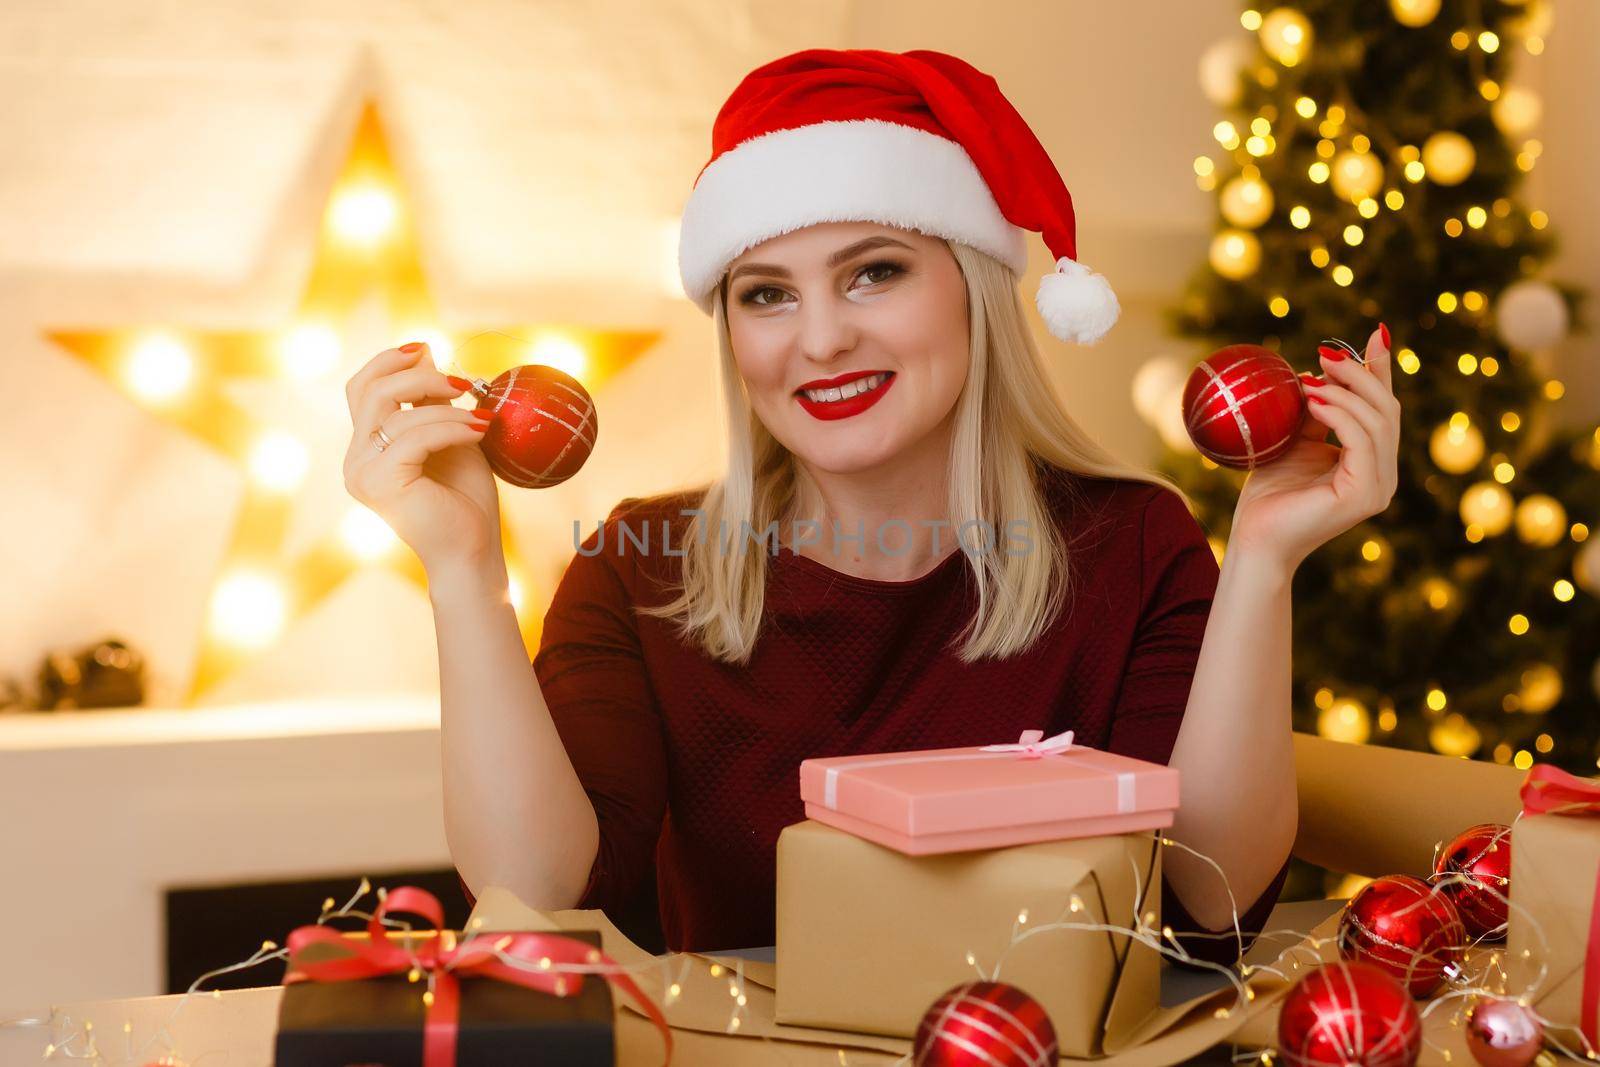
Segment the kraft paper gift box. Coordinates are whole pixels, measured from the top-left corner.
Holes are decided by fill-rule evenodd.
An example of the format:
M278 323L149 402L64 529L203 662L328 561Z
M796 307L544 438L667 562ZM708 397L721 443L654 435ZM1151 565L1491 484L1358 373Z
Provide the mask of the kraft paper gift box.
M776 1023L911 1037L929 1006L954 985L980 977L968 954L990 975L1006 951L998 979L1020 987L1046 1007L1065 1057L1097 1057L1119 1051L1159 1009L1159 954L1125 934L1079 929L1048 930L1023 938L1008 950L1020 913L1028 913L1022 930L1060 920L1133 927L1138 913L1159 930L1161 863L1157 833L1148 830L931 855L909 855L813 820L786 826L777 842Z
M1548 1019L1568 1027L1581 1028L1590 1043L1600 1052L1599 1012L1600 1006L1600 782L1579 778L1546 764L1532 767L1522 789L1523 814L1512 827L1511 905L1506 946L1508 991L1516 992L1538 983L1528 999ZM1582 1052L1584 1043L1573 1030L1558 1035L1563 1043ZM1586 964L1592 955L1596 961L1595 975L1590 978Z
M1179 801L1179 776L1176 768L1072 744L1071 730L1046 740L1034 729L1013 744L806 759L800 766L800 787L807 817L906 853L917 855L1170 827Z

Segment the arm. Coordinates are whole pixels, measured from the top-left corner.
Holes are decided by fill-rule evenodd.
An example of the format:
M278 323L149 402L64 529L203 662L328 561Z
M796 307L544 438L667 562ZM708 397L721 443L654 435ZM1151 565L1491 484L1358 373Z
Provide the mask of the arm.
M1326 378L1301 374L1309 408L1298 439L1280 459L1249 473L1235 509L1228 546L1171 764L1181 767L1185 782L1204 782L1202 789L1188 789L1170 836L1212 857L1225 872L1241 905L1274 880L1274 871L1292 847L1298 820L1291 733L1292 635L1290 585L1298 564L1319 545L1385 509L1396 488L1400 406L1393 393L1389 335L1382 323L1368 338L1363 363L1344 356L1339 349L1321 349ZM1192 913L1209 929L1229 920L1228 899L1213 871L1191 854L1169 849L1171 882ZM1330 431L1338 435L1338 446L1327 440Z
M1287 784L1292 802L1294 789L1292 752L1272 763L1276 741L1266 731L1280 729L1286 750L1292 744L1286 708L1281 724L1264 729L1236 708L1233 690L1221 706L1210 703L1208 678L1219 678L1226 688L1231 667L1220 655L1207 653L1233 644L1226 638L1234 580L1219 570L1203 530L1175 493L1154 489L1140 519L1139 619L1113 720L1109 750L1179 767L1181 804L1166 836L1217 860L1232 887L1246 946L1263 927L1286 879L1295 810L1286 812L1291 825L1287 840L1276 842L1254 830L1262 822L1259 809L1236 810L1227 801L1251 773L1241 761L1264 764L1268 777ZM1163 851L1162 917L1187 952L1199 958L1227 964L1239 957L1226 890L1215 868L1175 846ZM1182 736L1204 739L1218 729L1201 707L1220 707L1225 730L1238 732L1213 762L1179 764ZM1249 861L1266 867L1260 880L1244 886L1236 858L1211 840L1197 841L1190 829L1214 829L1226 844L1254 849ZM1191 759L1205 758L1208 750L1190 744ZM1253 638L1240 646L1247 652L1258 645Z
M429 577L440 663L441 723L445 828L452 857L466 888L474 894L487 884L504 885L533 907L570 908L582 892L598 842L597 818L562 743L529 660L510 601L503 559L497 555L491 565Z
M380 514L416 554L428 576L440 661L444 814L447 839L467 890L491 882L506 884L534 905L565 907L580 891L596 846L596 816L569 761L528 662L508 593L496 483L479 444L489 420L448 402L469 390L470 382L442 374L428 356L426 343L414 342L376 354L345 385L353 431L343 468L346 490Z
M552 723L556 749L570 769L587 827L576 848L536 828L514 827L492 844L504 861L532 865L559 863L563 882L544 908L597 907L617 914L651 866L667 804L667 765L659 714L637 634L632 599L619 571L630 565L616 557L616 534L610 534L602 551L596 530L571 560L549 606L531 671L518 639L518 676L532 681L544 721ZM469 897L476 896L460 860L457 865ZM605 522L610 527L626 501ZM542 897L524 896L538 908ZM509 782L527 774L519 768ZM491 794L499 784L488 782Z
M1169 764L1180 769L1183 800L1168 835L1214 860L1228 877L1226 887L1212 866L1180 848L1169 848L1163 858L1167 876L1189 914L1205 929L1220 930L1233 924L1227 886L1242 912L1282 873L1297 831L1298 811L1291 719L1291 622L1289 574L1242 551L1225 554L1184 714Z
M659 710L640 641L631 588L638 588L637 560L618 556L617 520L626 520L626 500L605 521L611 531L601 551L598 531L587 539L566 570L546 615L534 669L557 729L597 820L598 836L575 908L601 908L616 918L625 913L641 880L650 876L668 804L667 755Z

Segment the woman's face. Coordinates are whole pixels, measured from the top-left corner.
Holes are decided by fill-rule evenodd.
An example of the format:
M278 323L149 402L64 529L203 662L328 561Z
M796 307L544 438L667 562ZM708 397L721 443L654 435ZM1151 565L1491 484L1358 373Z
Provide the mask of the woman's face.
M728 273L727 319L735 360L757 415L782 445L813 467L835 473L862 471L881 465L926 439L950 417L965 382L969 363L967 293L961 270L945 242L916 232L870 223L836 222L818 224L768 240L733 260Z

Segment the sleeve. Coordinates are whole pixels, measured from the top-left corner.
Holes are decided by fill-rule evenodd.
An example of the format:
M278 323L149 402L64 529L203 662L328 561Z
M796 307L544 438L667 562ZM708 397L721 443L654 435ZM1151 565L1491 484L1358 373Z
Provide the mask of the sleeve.
M1183 717L1220 571L1203 529L1176 493L1157 487L1144 508L1140 526L1141 556L1138 623L1112 723L1108 750L1162 764L1169 763ZM1161 893L1163 921L1186 951L1196 958L1231 966L1242 955L1230 923L1220 932L1202 927L1181 904L1164 876ZM1254 901L1238 901L1245 950L1259 935L1282 890L1290 866L1288 857L1268 887Z
M645 663L625 574L631 573L634 562L619 554L614 523L630 501L625 500L607 517L604 542L599 528L589 535L564 572L546 614L533 667L554 723L598 819L599 847L577 908L598 908L617 915L644 876L653 875L655 850L667 807L666 757L658 707Z

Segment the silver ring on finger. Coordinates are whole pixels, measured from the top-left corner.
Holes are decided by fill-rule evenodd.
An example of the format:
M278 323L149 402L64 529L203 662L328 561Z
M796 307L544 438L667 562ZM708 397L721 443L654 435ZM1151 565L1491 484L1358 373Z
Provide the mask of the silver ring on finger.
M376 449L381 453L388 447L394 443L393 439L380 426L372 431L371 438Z

